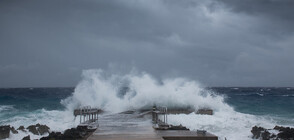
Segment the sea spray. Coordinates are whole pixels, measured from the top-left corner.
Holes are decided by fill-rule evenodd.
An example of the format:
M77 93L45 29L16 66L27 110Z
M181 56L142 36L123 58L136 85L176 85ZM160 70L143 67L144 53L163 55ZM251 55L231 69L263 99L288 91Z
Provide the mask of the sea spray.
M122 75L114 74L110 74L100 69L96 70L85 70L82 75L83 79L76 87L72 96L62 101L62 103L70 110L82 106L89 106L101 108L106 111L117 112L133 109L137 109L150 108L154 105L163 106L170 108L187 108L187 107L195 109L202 108L210 108L214 110L232 110L232 108L224 102L224 97L216 94L201 87L199 83L195 81L182 78L176 78L157 80L150 75L144 72L139 73L131 72L128 74Z

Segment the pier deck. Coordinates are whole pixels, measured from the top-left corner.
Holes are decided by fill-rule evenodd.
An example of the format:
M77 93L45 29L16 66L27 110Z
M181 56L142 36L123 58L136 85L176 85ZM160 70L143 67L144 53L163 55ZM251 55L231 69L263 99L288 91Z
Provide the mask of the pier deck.
M151 123L150 119L141 118L137 115L129 114L117 114L113 115L106 115L100 116L99 121L99 126L97 130L87 139L90 140L164 140L161 136L157 135L152 127L152 123Z
M97 130L87 139L90 140L217 140L218 137L207 132L206 135L200 134L196 134L198 133L194 131L174 130L157 130L153 129L151 121L151 115L148 119L147 116L143 117L137 114L114 114L110 115L101 115L99 119L99 126Z

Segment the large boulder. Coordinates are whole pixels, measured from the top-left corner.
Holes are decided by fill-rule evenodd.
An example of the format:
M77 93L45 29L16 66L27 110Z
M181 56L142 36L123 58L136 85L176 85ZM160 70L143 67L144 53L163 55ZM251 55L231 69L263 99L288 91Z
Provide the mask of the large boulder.
M7 126L0 126L0 139L2 139L9 138L10 130L10 125L5 125Z

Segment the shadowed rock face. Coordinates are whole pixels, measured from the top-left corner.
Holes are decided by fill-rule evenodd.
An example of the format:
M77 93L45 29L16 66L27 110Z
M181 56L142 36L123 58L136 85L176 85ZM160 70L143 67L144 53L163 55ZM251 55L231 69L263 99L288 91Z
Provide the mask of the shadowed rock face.
M0 139L4 139L9 137L10 130L10 126L8 125L6 126L0 126Z

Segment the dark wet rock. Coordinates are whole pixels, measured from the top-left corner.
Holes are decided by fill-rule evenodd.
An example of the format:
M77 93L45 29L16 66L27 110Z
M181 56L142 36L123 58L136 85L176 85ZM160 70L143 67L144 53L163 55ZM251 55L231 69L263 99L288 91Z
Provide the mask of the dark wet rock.
M38 123L39 124L33 125L31 125L26 128L30 131L28 132L30 132L34 134L35 135L42 135L46 133L49 133L50 128L48 126L44 125L42 125Z
M39 132L37 130L36 125L31 125L26 128L26 129L30 130L28 131L34 134L35 135L39 135Z
M16 130L20 130L26 132L25 127L23 126L18 126L20 127Z
M67 140L82 139L84 138L93 132L93 130L91 129L87 129L89 128L85 125L86 126L78 126L77 128L73 128L65 130L64 134L63 134L59 132L53 132L49 133L49 136L45 137L43 137L39 140L49 140L53 139L58 140Z
M288 139L286 140L290 139L294 139L294 128L284 127L279 130L281 132L278 134L278 138L284 139Z
M273 134L269 133L268 129L267 129L260 127L254 126L251 131L253 135L252 139L253 137L254 139L269 140L293 140L294 138L294 128L285 127L281 126L276 126L272 129L274 130L278 130L280 132L277 135L272 133Z
M27 136L21 139L24 140L30 140L30 135Z
M36 127L37 125L37 129L40 135L42 135L46 133L51 133L49 132L50 128L48 126L44 125L37 124Z
M271 133L270 133L266 130L264 130L261 134L262 140L269 140L270 138Z
M276 126L272 129L276 130L280 131L280 130L284 128L285 127L280 126Z
M10 131L10 125L5 125L7 126L0 126L0 139L4 139L9 137Z
M255 127L252 127L251 133L253 134L252 138L257 139L259 139L260 137L264 137L268 134L266 133L265 135L262 133L267 132L265 128L261 127L253 126Z
M14 129L16 128L12 127L11 126L10 131L14 134L18 134L18 131Z

